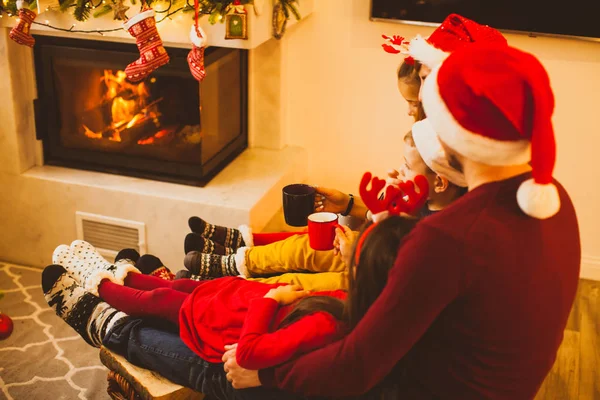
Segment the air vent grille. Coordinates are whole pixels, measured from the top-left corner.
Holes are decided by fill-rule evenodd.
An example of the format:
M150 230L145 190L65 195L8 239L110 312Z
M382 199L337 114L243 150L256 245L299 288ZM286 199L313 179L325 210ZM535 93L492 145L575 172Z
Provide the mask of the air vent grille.
M120 219L116 218L99 215L80 212L76 212L77 232L78 238L86 241L93 245L100 253L106 256L114 257L119 251L125 248L131 248L136 250L141 254L146 254L145 235L145 224L140 222Z

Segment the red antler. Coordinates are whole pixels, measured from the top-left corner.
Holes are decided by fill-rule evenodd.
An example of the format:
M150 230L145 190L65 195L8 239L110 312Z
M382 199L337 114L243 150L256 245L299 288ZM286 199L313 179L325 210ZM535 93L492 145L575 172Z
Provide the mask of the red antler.
M423 176L419 175L412 181L400 182L399 186L389 185L386 189L383 199L379 199L379 194L385 185L385 181L376 177L372 177L371 172L366 172L363 176L359 188L360 196L365 204L373 214L377 214L386 211L396 215L402 212L412 214L424 205L428 197L429 187L427 179ZM419 190L418 193L415 189L415 183ZM368 188L371 182L371 189Z
M423 175L419 175L414 178L414 181L405 181L399 183L399 191L402 194L393 200L394 204L387 209L392 214L399 214L403 212L408 214L412 214L424 206L429 194L429 185L427 180ZM419 190L418 193L415 189L415 183Z
M405 41L404 37L396 35L390 37L386 35L382 35L382 38L389 42L389 44L387 43L382 44L383 49L388 53L395 54L403 53L406 54L407 52L407 48L410 43L409 41ZM409 56L403 61L410 65L414 65L415 59Z

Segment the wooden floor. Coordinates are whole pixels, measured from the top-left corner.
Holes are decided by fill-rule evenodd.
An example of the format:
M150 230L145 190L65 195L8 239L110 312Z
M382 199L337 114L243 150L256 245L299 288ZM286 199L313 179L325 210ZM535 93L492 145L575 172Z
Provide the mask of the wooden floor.
M558 353L556 363L546 379L535 400L600 400L600 282L585 280L580 280L577 296L566 329L563 342Z

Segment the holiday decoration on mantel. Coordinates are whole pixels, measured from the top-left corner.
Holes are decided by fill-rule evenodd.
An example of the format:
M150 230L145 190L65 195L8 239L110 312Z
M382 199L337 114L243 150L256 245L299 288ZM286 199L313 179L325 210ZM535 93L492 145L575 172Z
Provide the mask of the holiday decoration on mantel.
M195 0L194 6L196 10L195 15L195 20L190 32L190 39L193 45L192 49L189 53L187 59L189 65L190 71L196 80L202 82L206 75L204 60L204 54L207 43L206 35L198 23L199 18L197 10L199 6L198 0Z
M25 45L30 47L34 47L35 40L30 33L31 24L32 24L36 17L36 13L33 11L27 8L25 2L21 0L17 1L17 6L19 18L16 26L11 29L9 36L12 40L22 45Z
M290 15L293 14L296 20L300 20L301 18L300 14L297 8L297 0L277 0L274 5L272 19L273 37L279 40L283 37L287 25L287 21L290 19Z
M124 69L128 80L133 83L138 82L146 78L152 71L169 62L169 58L156 27L155 17L155 10L148 8L143 8L142 12L125 22L123 28L130 33L130 35L136 39L136 44L140 53L140 57L135 62L131 63Z
M8 338L12 333L14 325L12 320L9 316L5 314L0 311L0 340L3 340ZM0 294L0 300L3 296L3 294L1 291Z
M225 39L237 39L248 40L248 22L247 13L244 6L241 4L240 0L235 0L232 6L231 12L227 14L225 18L226 32Z

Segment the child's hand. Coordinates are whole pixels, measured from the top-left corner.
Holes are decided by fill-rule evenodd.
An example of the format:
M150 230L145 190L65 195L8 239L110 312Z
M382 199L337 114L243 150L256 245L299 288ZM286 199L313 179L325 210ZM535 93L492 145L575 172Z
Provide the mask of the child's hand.
M400 178L400 174L397 170L393 169L389 171L388 170L387 175L388 175L386 179L386 186L392 185L394 186L398 186L402 181L398 178Z
M280 286L276 288L270 289L268 293L263 297L267 298L271 298L278 302L281 305L287 305L293 303L297 300L307 296L310 292L297 285L287 285L283 286Z
M336 237L334 241L334 246L339 252L346 266L349 266L351 262L353 244L357 237L359 233L353 231L348 227L340 225L341 229L336 227Z

